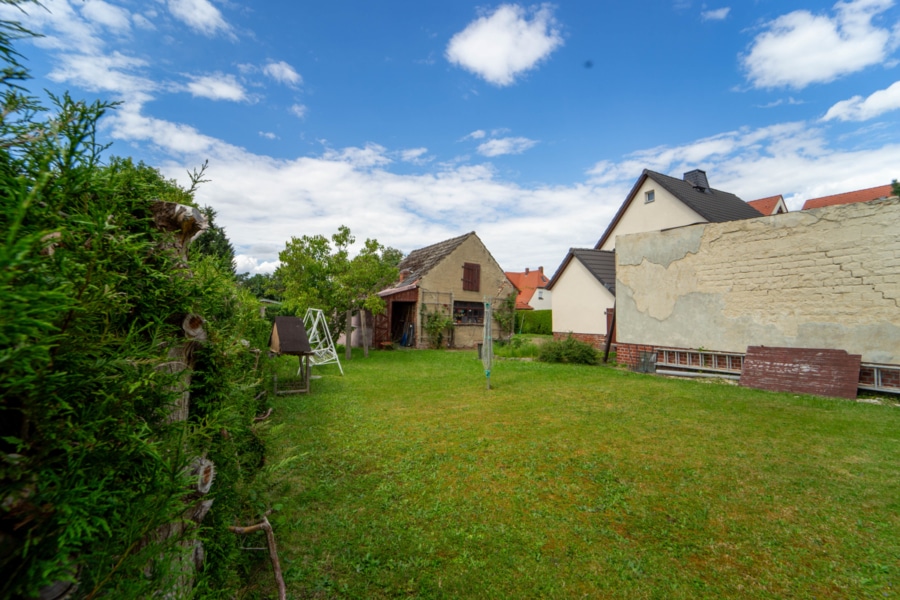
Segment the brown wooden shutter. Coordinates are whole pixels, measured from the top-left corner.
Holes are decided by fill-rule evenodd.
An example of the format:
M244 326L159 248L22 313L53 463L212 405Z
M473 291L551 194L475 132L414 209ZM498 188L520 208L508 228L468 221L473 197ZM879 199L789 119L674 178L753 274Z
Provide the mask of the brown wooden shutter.
M477 292L480 291L480 265L473 263L464 263L463 268L463 291L473 291Z

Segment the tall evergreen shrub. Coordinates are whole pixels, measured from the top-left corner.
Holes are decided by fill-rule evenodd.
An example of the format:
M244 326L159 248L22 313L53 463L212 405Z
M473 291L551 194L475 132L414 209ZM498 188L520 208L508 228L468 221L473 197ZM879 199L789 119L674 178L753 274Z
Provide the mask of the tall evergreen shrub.
M196 595L230 595L239 587L242 562L237 538L223 529L237 520L255 519L266 507L249 501L263 449L250 424L258 406L256 358L240 340L260 348L268 331L251 296L237 289L232 278L210 259L187 265L163 249L167 240L153 225L150 208L155 198L191 204L191 193L162 178L155 169L123 159L100 162L104 148L96 143L96 125L108 105L55 97L49 112L11 84L24 78L10 40L17 26L3 22L0 26L0 60L5 60L0 128L0 574L0 598L36 597L47 586L72 584L73 597L144 598L192 593L180 570L199 541L205 541L206 558L191 588ZM172 423L169 411L179 395L177 377L160 368L172 346L185 342L180 324L187 312L204 316L209 340L196 348L190 419ZM216 463L218 474L208 498L214 501L208 517L199 527L185 521L185 510L195 502L187 475L191 462L202 455Z

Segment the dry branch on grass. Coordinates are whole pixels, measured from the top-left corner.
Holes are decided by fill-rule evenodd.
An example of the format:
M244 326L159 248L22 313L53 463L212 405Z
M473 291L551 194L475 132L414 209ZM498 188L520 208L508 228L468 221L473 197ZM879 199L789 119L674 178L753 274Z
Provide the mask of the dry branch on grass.
M278 596L279 600L286 600L286 588L281 569L277 551L273 529L268 519L264 516L262 522L248 527L230 526L229 530L239 535L245 535L262 530L266 532L269 553L272 563L277 586L278 586Z

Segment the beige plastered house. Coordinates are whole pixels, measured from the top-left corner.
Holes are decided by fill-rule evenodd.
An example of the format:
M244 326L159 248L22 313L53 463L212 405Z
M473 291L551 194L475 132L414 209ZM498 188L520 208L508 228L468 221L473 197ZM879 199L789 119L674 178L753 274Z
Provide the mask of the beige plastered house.
M453 348L470 348L483 341L485 303L490 302L494 307L505 298L519 293L475 232L470 233L413 251L398 266L401 278L389 288L378 293L386 302L386 313L375 319L374 334L375 344L397 344L410 347L427 348L432 344L422 324L429 313L438 312L452 319L453 325L441 345ZM495 339L500 333L499 326L494 320L492 326Z

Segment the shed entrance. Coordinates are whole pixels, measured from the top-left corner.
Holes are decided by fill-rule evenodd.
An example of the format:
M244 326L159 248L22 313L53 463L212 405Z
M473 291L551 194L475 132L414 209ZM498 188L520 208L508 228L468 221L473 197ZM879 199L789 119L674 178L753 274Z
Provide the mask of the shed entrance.
M398 301L394 301L391 307L391 340L404 346L415 346L415 342L416 302Z

